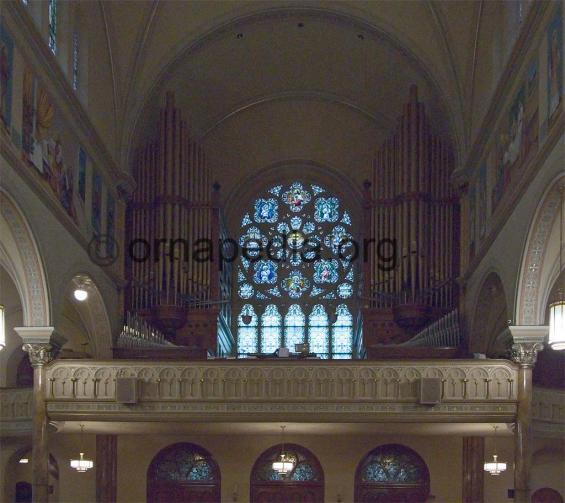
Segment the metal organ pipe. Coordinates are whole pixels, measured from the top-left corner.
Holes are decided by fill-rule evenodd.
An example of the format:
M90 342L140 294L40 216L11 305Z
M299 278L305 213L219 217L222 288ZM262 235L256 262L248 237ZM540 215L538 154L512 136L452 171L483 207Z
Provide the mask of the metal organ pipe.
M370 278L365 278L373 288L370 306L382 312L382 319L389 319L393 310L400 340L403 334L411 333L452 310L457 305L453 289L453 280L456 273L458 243L455 243L454 219L457 202L450 187L449 178L453 166L451 152L447 142L433 134L426 116L424 105L418 101L416 86L411 86L409 103L405 105L396 130L377 151L372 162L372 203L366 205L371 214L367 221L372 223L369 227L370 239L374 239L375 245L369 248ZM396 240L398 259L395 271L387 272L382 270L378 243L384 239ZM408 311L400 309L407 306L413 306L412 319L407 320L402 318ZM372 322L379 317L379 313L372 315Z

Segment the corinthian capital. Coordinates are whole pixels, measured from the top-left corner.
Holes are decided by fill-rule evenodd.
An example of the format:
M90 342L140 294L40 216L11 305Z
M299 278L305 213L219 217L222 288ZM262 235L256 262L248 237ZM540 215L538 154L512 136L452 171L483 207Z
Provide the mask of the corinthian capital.
M53 358L53 348L51 344L45 343L27 343L22 346L23 351L27 352L31 363L32 367L41 367L50 362Z
M508 327L512 335L512 342L513 340L511 355L513 361L523 366L534 366L537 360L537 353L542 350L544 346L544 342L548 333L548 326L511 326Z

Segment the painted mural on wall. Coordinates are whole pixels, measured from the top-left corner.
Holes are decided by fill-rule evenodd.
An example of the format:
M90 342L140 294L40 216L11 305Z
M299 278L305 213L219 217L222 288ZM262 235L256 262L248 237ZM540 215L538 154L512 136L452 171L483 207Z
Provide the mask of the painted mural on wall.
M4 26L0 23L0 121L8 131L11 125L12 85L13 87L13 53L14 45L12 37Z
M54 198L88 240L93 233L100 234L106 229L114 235L118 216L116 202L101 174L93 164L84 147L78 141L73 130L57 108L55 101L31 67L25 60L4 24L0 22L0 133L8 136L21 154L21 159L36 173L44 187L46 196ZM104 213L102 201L106 202Z
M547 38L536 48L531 49L532 54L519 79L518 85L500 115L499 121L483 151L482 160L470 182L469 196L469 260L474 257L488 233L491 218L495 217L505 197L515 188L548 135L562 106L563 80L563 30L561 8L546 28ZM540 62L541 58L547 58L547 72L540 72L541 67ZM547 117L541 117L540 110L547 109ZM515 81L509 81L508 86L512 87ZM547 99L547 107L543 101Z

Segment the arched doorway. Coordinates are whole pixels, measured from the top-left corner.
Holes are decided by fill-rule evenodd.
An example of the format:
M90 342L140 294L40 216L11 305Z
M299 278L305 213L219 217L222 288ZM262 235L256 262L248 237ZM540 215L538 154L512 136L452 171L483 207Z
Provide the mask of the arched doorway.
M358 466L355 479L355 502L360 503L386 503L399 502L420 503L427 500L430 490L430 478L429 471L425 462L414 450L399 444L389 444L380 446L368 453Z
M562 503L564 502L563 498L559 492L555 490L550 488L545 487L536 490L531 497L531 503Z
M190 443L178 443L167 447L159 452L154 458L149 466L147 478L147 503L173 503L177 502L190 503L205 503L220 502L221 487L220 469L210 453L200 446Z
M251 476L251 503L315 503L324 501L324 476L322 468L315 455L307 449L298 445L285 443L284 449L287 457L295 463L292 471L286 475L282 475L272 469L273 462L277 460L281 452L282 445L276 445L263 452L254 464Z

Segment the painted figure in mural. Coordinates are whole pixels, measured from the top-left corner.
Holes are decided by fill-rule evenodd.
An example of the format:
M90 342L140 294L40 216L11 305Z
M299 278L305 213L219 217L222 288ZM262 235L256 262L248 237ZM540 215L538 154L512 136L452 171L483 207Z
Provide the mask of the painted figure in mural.
M76 224L77 220L74 204L73 195L73 171L71 167L67 167L63 172L60 178L59 187L59 199L63 207L75 222Z
M560 42L560 36L559 25L556 25L551 32L549 43L549 85L548 94L549 106L548 117L551 118L559 106L561 99L561 70L562 48Z
M518 96L510 114L510 141L504 157L504 164L507 164L511 166L517 161L520 156L522 143L523 131L524 110L522 90Z
M282 198L285 203L289 205L291 211L296 212L300 211L306 203L310 201L311 197L309 193L303 189L301 184L296 183L291 186L289 190L283 194Z
M10 76L10 67L8 53L8 49L5 43L0 39L0 118L6 127L7 125L7 112L9 104L8 103L8 88Z
M24 73L23 81L22 108L22 147L24 158L31 163L34 149L34 139L33 135L34 131L35 116L34 97L34 92L35 82L34 77L30 70L26 69ZM36 166L42 173L42 166Z

